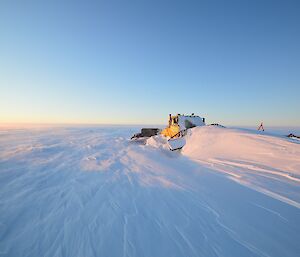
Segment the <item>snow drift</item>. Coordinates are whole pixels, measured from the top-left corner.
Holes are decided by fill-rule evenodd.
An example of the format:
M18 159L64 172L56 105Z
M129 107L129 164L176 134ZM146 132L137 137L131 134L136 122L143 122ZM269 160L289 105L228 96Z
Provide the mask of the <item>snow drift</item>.
M207 126L192 129L190 134L186 137L186 145L182 152L185 155L199 161L214 163L225 163L230 160L233 165L237 165L241 167L248 167L253 168L254 166L261 167L257 169L263 169L263 167L272 167L276 170L281 170L277 174L286 176L300 182L300 146L297 142L293 142L284 137L266 135L262 133L254 131L249 131L238 129L230 129L218 127L213 127Z
M300 197L298 188L300 180L300 144L298 140L294 140L283 136L274 135L252 130L223 128L218 126L203 126L190 129L185 139L185 145L181 151L182 155L186 156L190 159L199 163L203 166L209 167L220 172L225 173L238 182L250 187L254 189L300 208ZM167 140L160 136L156 136L147 140L147 145L158 148L168 149ZM276 183L281 185L273 187Z
M192 129L186 139L186 144L181 153L196 161L220 171L228 173L232 178L253 188L294 205L299 208L300 196L297 188L300 181L300 144L296 141L284 137L266 134L255 131L206 126ZM275 181L282 185L274 187Z

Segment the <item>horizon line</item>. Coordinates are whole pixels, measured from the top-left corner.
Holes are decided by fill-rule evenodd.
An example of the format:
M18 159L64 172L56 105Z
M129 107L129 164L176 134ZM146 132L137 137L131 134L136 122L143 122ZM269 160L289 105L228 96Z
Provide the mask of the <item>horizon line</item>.
M167 126L167 124L159 123L88 123L64 122L66 123L60 122L9 122L4 122L0 123L0 128L15 127L21 126L30 127L41 127L60 126ZM246 125L238 124L228 124L224 126L233 127L257 127L257 124L244 124ZM265 124L266 127L287 127L300 127L300 125L269 125Z

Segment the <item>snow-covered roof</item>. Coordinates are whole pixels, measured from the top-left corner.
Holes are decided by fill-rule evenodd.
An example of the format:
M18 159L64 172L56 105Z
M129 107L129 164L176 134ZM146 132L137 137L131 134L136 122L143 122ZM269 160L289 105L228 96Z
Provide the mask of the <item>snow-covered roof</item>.
M205 123L201 117L192 115L191 116L183 115L178 115L178 123L181 129L181 130L197 126L204 126L205 124Z

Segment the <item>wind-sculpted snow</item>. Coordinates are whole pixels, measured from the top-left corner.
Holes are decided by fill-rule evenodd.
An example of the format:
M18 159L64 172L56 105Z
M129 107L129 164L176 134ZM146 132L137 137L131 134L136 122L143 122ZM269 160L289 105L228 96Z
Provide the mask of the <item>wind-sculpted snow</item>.
M297 170L299 166L286 166L275 163L276 169L235 159L214 157L217 161L206 163L197 156L196 161L188 153L185 157L179 152L171 152L162 147L157 148L127 141L131 134L139 130L135 128L102 127L82 128L68 128L9 130L2 130L0 134L0 256L87 256L258 256L298 256L300 251L299 241L300 229L300 209L295 205L262 191L270 191L299 204L299 182L294 174L290 174L292 169ZM241 177L241 169L246 179L232 180L228 172ZM294 179L276 174L284 171ZM299 154L294 148L294 161L298 160ZM226 173L219 172L223 166Z
M254 189L262 192L300 208L300 192L299 188L300 182L300 144L297 140L289 139L283 136L276 136L265 133L253 131L237 129L230 129L206 126L192 129L186 139L187 143L182 152L185 155L207 167L211 167L215 170L228 174L235 180Z

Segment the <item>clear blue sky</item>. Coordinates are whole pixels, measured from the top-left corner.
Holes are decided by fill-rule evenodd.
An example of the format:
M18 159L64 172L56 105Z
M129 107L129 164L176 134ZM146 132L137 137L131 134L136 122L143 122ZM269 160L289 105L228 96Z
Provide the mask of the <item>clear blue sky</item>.
M120 1L27 1L1 0L0 8L0 122L87 123L166 123L168 113L196 113L207 118L208 122L218 122L227 125L255 125L262 121L270 125L300 126L300 1L253 0L221 1L156 1L152 0Z

